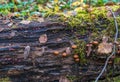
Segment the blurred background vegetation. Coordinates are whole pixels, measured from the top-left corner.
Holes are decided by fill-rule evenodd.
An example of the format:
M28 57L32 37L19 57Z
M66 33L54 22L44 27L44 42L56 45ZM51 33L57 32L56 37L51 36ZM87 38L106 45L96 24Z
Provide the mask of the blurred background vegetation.
M14 13L15 16L24 16L28 15L29 16L35 14L40 14L40 11L43 16L47 10L48 12L50 9L54 11L58 11L56 12L60 11L73 10L78 7L85 6L86 6L85 4L91 5L94 6L102 6L107 3L110 2L116 3L120 1L120 0L0 0L0 14L1 14L5 15L9 13ZM78 9L80 9L79 7Z

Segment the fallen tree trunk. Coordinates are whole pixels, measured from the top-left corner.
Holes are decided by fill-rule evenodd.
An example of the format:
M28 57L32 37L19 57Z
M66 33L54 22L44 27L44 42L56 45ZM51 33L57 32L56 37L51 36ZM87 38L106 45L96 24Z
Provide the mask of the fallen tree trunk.
M104 63L100 64L102 65L97 65L100 63L95 63L95 61L91 61L89 58L90 64L89 62L85 65L84 65L74 62L73 55L71 54L66 57L62 57L62 53L64 52L67 47L71 47L72 43L71 42L71 37L75 36L74 35L73 31L70 29L68 29L66 25L62 23L51 22L45 23L38 23L34 22L27 25L19 24L17 28L5 28L1 31L0 32L0 75L1 79L3 77L9 76L13 81L23 81L27 82L32 81L37 82L35 81L42 82L58 82L62 80L64 82L67 78L62 78L65 77L71 77L70 79L75 76L76 76L76 79L73 79L74 81L76 80L76 82L86 82L92 80L94 80L96 77L100 72L99 72L102 68ZM44 46L45 47L47 47L45 53L40 56L35 58L36 67L33 67L32 63L32 59L31 55L27 60L24 60L24 50L26 46L30 46L31 48L31 53L32 51L34 55L37 50L39 53L39 49ZM48 39L47 38L47 42L43 43L41 43L39 42L39 38L42 34L46 34ZM58 55L57 56L52 53L55 51L59 51L61 53ZM103 78L106 76L105 74L101 77ZM87 37L83 37L84 40ZM120 67L118 70L120 71ZM115 72L115 74L119 74L117 73Z

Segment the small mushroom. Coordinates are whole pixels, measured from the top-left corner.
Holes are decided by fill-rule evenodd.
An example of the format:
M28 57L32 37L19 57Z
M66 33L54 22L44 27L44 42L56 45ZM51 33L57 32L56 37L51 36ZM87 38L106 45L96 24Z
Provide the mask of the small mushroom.
M62 55L64 57L68 56L66 55L68 54L64 52Z
M81 60L78 58L76 58L75 61L78 62Z
M78 46L74 44L73 46L72 44L72 49L76 49L77 47Z
M59 55L59 51L54 51L54 53L53 51L54 55Z
M70 43L72 46L71 47L72 49L76 49L77 48L77 44L76 46L71 40Z
M98 45L98 41L93 41L92 44L94 45Z
M76 54L72 57L75 59L79 58L80 57Z

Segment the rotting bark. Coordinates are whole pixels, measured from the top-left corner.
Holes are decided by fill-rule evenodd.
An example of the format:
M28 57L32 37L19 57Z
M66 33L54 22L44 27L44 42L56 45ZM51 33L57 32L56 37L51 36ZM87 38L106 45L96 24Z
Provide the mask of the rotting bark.
M102 61L102 63L97 60L93 61L93 60L88 59L90 62L88 64L84 65L74 62L72 55L70 55L66 57L62 57L61 53L57 56L56 56L52 53L57 50L57 51L61 52L65 51L66 48L71 46L71 37L74 36L73 31L72 32L69 28L68 30L66 24L54 22L42 23L33 22L28 25L18 24L18 27L16 28L4 28L4 29L0 31L0 66L1 64L0 70L1 78L4 77L8 76L14 81L21 81L30 82L28 81L35 82L58 82L63 80L62 76L63 77L72 76L77 76L77 82L86 82L92 80L94 80L99 73L103 66L105 60ZM39 49L44 46L48 47L47 48L44 54L36 58L35 59L36 67L33 67L32 63L31 56L26 60L24 60L23 56L24 52L24 48L27 46L30 46L32 54L36 53L34 52L39 52ZM48 38L48 40L46 43L42 44L39 43L39 36L43 34L47 34ZM117 71L120 71L120 68L117 68L116 66ZM115 72L114 75L119 74L118 72ZM105 74L101 77L103 78L106 76ZM65 81L69 81L65 78L64 79ZM0 27L1 28L2 24ZM120 65L115 65L118 66Z

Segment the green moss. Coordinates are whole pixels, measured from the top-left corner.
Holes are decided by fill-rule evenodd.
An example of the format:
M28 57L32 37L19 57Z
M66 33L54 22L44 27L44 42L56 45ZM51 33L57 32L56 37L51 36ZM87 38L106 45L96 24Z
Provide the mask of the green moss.
M5 77L7 78L0 78L0 82L11 82L9 77Z
M87 62L86 58L85 57L85 50L86 42L84 40L80 40L76 39L74 40L77 45L77 49L74 50L74 53L79 55L80 63L83 64Z
M114 62L115 60L115 64L119 64L120 62L120 58L115 58Z

